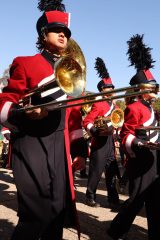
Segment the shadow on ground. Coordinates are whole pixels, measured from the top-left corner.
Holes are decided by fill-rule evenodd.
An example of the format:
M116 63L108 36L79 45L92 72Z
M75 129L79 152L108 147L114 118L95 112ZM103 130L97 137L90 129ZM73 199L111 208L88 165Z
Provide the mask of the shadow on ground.
M83 212L79 212L79 214L81 225L81 233L86 235L92 240L108 240L109 238L106 232L107 228L108 229L111 222L112 221L105 221L101 222L93 215L87 213L87 214ZM145 229L133 224L130 230L128 237L129 240L146 240L147 238L147 233L146 229Z

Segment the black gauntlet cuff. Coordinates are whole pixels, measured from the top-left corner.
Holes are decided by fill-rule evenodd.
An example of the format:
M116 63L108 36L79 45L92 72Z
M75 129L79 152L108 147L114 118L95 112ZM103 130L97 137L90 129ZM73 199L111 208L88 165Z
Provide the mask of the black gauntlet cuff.
M19 108L20 110L20 106L19 105L14 103L14 105L13 103L9 113L8 122L16 126L20 126L20 125L22 122L25 116L25 112L18 111Z
M97 128L93 126L90 130L91 135L94 137L100 136L99 135L99 129L97 129Z

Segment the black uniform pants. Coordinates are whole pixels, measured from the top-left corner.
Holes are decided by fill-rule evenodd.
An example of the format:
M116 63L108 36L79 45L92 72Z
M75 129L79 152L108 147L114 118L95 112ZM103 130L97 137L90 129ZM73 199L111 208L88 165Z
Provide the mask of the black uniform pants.
M121 209L114 219L113 220L109 229L113 236L118 239L119 237L128 232L135 218L144 205L145 205L148 225L148 239L151 240L159 240L160 238L160 197L158 193L158 192L160 188L160 180L159 178L156 180L143 192L134 197L131 197L125 201Z
M91 155L89 165L89 171L87 187L86 196L87 198L95 200L96 198L96 192L98 185L99 182L102 175L103 171L105 171L106 183L106 185L108 193L108 201L111 202L116 203L120 200L119 199L116 187L116 177L119 173L117 162L115 158L115 156L114 145L112 136L109 136L101 147L97 149L91 149Z
M38 222L32 221L21 221L20 219L13 233L11 240L62 240L63 231L64 217L64 212L63 212L59 214L55 220L47 224L48 223L43 223L36 221Z
M67 207L67 202L71 203L69 185L66 161L66 154L64 144L64 136L63 131L59 131L42 138L36 138L28 135L15 139L12 156L13 160L13 171L17 188L18 204L18 211L19 221L12 236L12 240L55 240L53 239L60 240L62 239L64 216L64 211Z

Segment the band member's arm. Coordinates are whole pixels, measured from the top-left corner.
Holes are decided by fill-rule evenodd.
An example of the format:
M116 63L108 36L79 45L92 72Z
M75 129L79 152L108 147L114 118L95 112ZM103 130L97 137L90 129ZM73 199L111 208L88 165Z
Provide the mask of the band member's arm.
M23 57L19 57L15 58L10 69L10 77L8 80L8 85L3 90L3 92L0 97L0 121L3 126L7 127L12 131L18 131L20 126L21 126L21 122L23 122L26 117L32 119L40 119L46 116L47 116L48 112L45 109L39 108L32 110L23 112L19 111L16 111L20 108L19 104L19 100L26 94L27 90L27 74L25 71L25 69L23 61Z
M124 123L121 132L120 137L121 135L122 143L123 145L126 153L131 157L135 157L135 153L134 151L136 146L143 144L144 140L142 139L137 138L135 132L137 127L138 128L140 124L141 115L140 117L140 111L136 111L138 110L134 107L131 107L134 105L129 105L125 110L124 119Z
M23 114L16 111L13 111L19 108L19 103L18 105L19 100L24 93L26 89L26 79L24 70L21 60L20 62L20 58L16 58L13 62L13 63L10 69L10 77L8 80L8 84L3 90L3 92L0 97L0 120L2 125L8 127L9 129L13 129L17 127L21 119Z
M97 104L93 104L92 107L91 111L89 112L83 121L83 125L87 132L92 136L98 136L99 134L99 128L98 130L95 126L94 128L94 123L95 119L99 116L99 112L98 107L97 108L98 102Z

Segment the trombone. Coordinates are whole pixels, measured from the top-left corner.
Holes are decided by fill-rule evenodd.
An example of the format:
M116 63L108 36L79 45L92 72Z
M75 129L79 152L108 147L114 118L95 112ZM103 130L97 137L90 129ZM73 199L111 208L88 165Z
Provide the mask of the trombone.
M84 105L86 104L86 101L84 100L87 100L87 104L91 104L97 102L107 101L111 101L117 99L129 97L139 96L143 94L154 93L152 92L157 93L160 91L159 86L158 84L153 85L151 84L138 84L140 85L135 85L127 87L114 89L106 93L107 92L101 92L93 94L85 95L60 101L52 101L47 103L31 106L27 106L27 105L18 109L18 111L22 111L31 110L38 108L43 108L52 107L52 110L56 110L64 108L73 107ZM130 90L132 89L136 92L127 93L119 95L112 95L105 98L102 97L109 94L113 94ZM152 88L149 90L145 89L145 87L147 87ZM83 100L84 102L81 101Z

